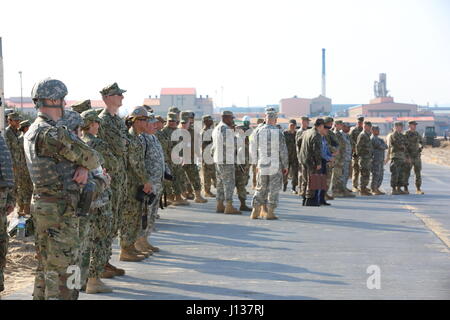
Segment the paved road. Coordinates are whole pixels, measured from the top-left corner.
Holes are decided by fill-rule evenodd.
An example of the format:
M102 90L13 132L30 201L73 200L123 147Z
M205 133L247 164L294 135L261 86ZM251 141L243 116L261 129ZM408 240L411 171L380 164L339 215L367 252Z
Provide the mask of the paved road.
M424 165L424 190L426 195L359 197L352 201L341 199L332 201L332 208L303 208L297 196L286 193L282 194L278 213L281 219L277 221L250 220L247 214L240 217L214 213L215 201L210 201L207 205L192 204L190 208L167 209L163 211L157 225L158 231L152 237L152 243L162 249L160 253L141 263L122 263L115 260L115 264L126 269L127 275L104 281L115 288L115 293L98 295L81 294L80 299L450 299L450 283L448 275L450 268L450 237L449 194L450 168L432 165ZM367 268L372 265L379 266L381 289L367 289ZM30 299L31 287L12 295L5 299Z

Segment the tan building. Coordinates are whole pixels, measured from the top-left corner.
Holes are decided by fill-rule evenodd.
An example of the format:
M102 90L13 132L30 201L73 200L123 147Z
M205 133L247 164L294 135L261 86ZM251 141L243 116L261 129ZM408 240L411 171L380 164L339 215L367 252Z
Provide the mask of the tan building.
M298 98L296 95L292 98L282 99L280 101L280 113L284 114L287 117L296 117L306 115L313 116L323 114L329 114L331 111L331 99L320 95L318 97L310 99L304 98Z
M418 115L418 106L414 104L396 103L392 97L379 97L381 98L376 98L370 101L370 103L350 108L348 111L349 117L365 116L368 117L412 117Z
M143 104L151 106L154 110L155 114L166 117L169 107L175 106L182 110L192 110L195 114L197 118L201 118L204 114L213 114L213 100L207 94L204 98L201 94L198 98L197 93L195 88L162 88L161 90L160 97L156 96L153 98L151 97L144 99Z

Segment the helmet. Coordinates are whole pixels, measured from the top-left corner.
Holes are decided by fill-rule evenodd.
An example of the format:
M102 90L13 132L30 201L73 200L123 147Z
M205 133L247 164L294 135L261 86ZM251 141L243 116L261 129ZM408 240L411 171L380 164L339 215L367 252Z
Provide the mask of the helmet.
M100 117L98 116L97 111L93 109L89 109L89 110L84 111L81 113L81 117L83 120L83 127L87 127L91 124L89 123L95 122L102 123L102 121Z
M38 101L44 99L54 99L52 100L63 99L68 93L67 88L64 83L55 79L47 78L38 82L34 85L32 90L31 97L35 103L38 108L44 105Z
M81 116L78 112L69 110L65 112L63 117L57 121L57 126L66 126L68 130L73 131L78 127L83 127L84 123L84 122Z
M247 122L245 121L250 122L251 120L252 119L248 116L244 116L242 119L243 122Z

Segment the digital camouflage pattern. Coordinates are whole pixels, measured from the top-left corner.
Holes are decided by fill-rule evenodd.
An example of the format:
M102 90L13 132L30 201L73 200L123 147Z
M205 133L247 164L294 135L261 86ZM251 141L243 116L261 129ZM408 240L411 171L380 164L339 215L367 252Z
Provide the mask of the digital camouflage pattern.
M33 100L46 99L51 99L55 100L62 99L68 94L67 88L64 83L55 79L47 78L40 81L35 84L32 90L31 97Z

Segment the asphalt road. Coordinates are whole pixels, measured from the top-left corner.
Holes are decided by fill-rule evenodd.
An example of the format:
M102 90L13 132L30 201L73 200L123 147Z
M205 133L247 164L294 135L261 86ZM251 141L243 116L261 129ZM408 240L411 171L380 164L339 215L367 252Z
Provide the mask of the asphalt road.
M282 192L277 221L251 220L248 213L241 216L232 216L215 213L215 201L211 200L206 204L193 204L189 207L168 209L161 212L161 218L157 224L158 231L151 236L151 243L161 248L161 252L140 263L125 263L117 261L117 245L113 263L126 270L126 276L104 280L116 290L110 294L93 295L81 294L80 299L449 299L450 241L450 168L424 164L423 181L424 195L361 197L331 201L332 207L309 208L301 206L298 196ZM3 299L30 299L32 286ZM379 289L369 289L367 283L369 277L374 277L373 270L379 270ZM385 191L388 187L389 176L386 170Z

